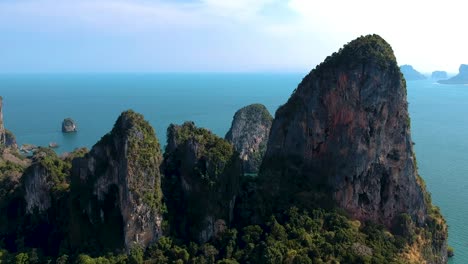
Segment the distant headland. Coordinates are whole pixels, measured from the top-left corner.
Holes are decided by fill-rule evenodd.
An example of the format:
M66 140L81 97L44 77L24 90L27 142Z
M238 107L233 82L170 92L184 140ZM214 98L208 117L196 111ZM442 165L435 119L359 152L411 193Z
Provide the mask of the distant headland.
M442 84L468 84L468 65L466 64L461 64L459 68L459 73L455 76L449 79L445 80L439 80L438 82Z

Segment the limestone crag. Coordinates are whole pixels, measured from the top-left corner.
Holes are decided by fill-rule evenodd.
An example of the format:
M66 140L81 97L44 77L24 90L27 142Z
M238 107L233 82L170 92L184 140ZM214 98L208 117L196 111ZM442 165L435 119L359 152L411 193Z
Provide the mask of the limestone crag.
M389 44L377 35L369 35L352 41L328 58L304 78L287 103L278 109L272 126L267 150L260 174L266 199L279 211L292 203L307 208L318 206L340 207L347 211L352 218L379 223L391 228L400 214L407 214L419 226L424 226L428 217L428 207L432 207L417 172L410 131L410 122L406 97L406 85ZM446 249L446 232L439 246L435 251L442 252Z
M51 191L53 183L49 179L49 173L46 168L37 163L38 164L34 164L27 169L23 176L23 183L25 190L26 213L31 214L38 213L42 213L48 210L51 206Z
M153 129L143 118L143 116L132 111L126 111L120 115L111 132L103 137L91 150L85 157L73 160L71 179L71 197L72 201L70 239L72 246L80 246L87 243L95 243L96 247L111 249L120 249L124 246L128 251L135 243L145 247L161 236L162 206L162 193L160 187L160 175L159 168L162 161L160 146Z
M77 126L74 120L70 118L65 118L62 123L62 132L65 133L69 133L76 132L77 130Z
M410 81L417 80L422 80L426 79L426 76L425 76L416 70L410 65L403 65L399 68L401 68L401 72L402 72L406 80Z
M431 77L432 79L439 80L447 79L448 77L447 72L443 71L434 71L433 73L432 71Z
M277 188L284 188L291 185L296 194L314 189L322 189L328 191L336 203L357 218L363 220L371 220L390 226L394 217L403 212L408 212L419 223L424 223L426 208L421 187L417 184L417 176L409 127L405 84L390 46L380 37L374 35L360 38L350 43L307 75L287 103L278 109L273 123L264 164L265 170L269 171L267 165L275 166L271 161L283 159L294 166L279 173ZM294 186L295 179L304 178L304 185ZM383 54L381 58L372 54ZM262 177L270 177L265 172Z
M445 80L439 80L438 82L442 84L468 84L468 65L464 64L461 64L459 68L459 73L455 76L449 79Z
M253 104L242 108L235 113L230 130L226 134L225 139L233 144L235 150L239 152L243 165L243 171L248 174L257 173L266 150L266 145L270 131L271 126L273 119L272 117L264 105L258 104Z
M191 122L186 122L182 126L172 125L168 128L168 139L162 169L164 175L163 184L165 199L169 214L168 220L171 225L171 232L178 237L189 238L201 243L205 243L219 233L232 222L234 205L236 199L242 167L238 154L228 142L216 136L206 129L198 128Z

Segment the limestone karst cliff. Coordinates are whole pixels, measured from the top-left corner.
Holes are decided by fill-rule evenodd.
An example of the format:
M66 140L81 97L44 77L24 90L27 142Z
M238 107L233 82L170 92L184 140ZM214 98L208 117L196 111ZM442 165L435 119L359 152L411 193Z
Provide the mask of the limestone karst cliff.
M266 149L266 145L270 131L271 126L273 119L265 106L261 104L253 104L242 108L235 113L230 130L226 134L225 139L234 145L235 150L239 152L243 165L243 172L249 174L257 173L261 164Z
M413 68L413 66L409 65L402 65L400 68L406 80L410 81L417 80L422 80L426 79L426 76L425 76Z
M431 75L431 79L438 80L443 80L448 78L447 72L445 71L433 71Z
M280 107L276 113L260 175L262 183L262 190L272 211L285 209L292 204L307 208L320 207L338 207L344 209L352 218L380 223L392 230L403 214L407 216L420 228L432 223L439 222L442 232L433 234L437 241L432 248L438 258L434 263L443 263L446 259L446 225L440 215L432 216L433 209L430 199L418 174L410 131L410 122L406 97L406 84L398 66L390 45L377 35L369 35L352 41L328 58L305 77L286 104Z
M77 127L76 123L73 119L69 118L65 118L62 122L62 132L64 133L68 133L77 132Z
M241 173L241 163L238 154L228 142L205 129L196 127L193 122L186 122L182 125L170 125L167 135L168 139L162 169L164 175L163 184L165 199L169 214L169 222L174 235L187 239L191 239L201 243L205 243L229 226L233 216L233 210L238 190L239 180Z
M141 115L130 110L121 114L110 133L104 136L91 150L85 157L73 160L71 179L71 213L69 237L71 245L77 247L87 244L97 248L118 249L124 248L129 249L136 245L146 246L161 237L162 205L162 193L160 187L161 176L159 171L159 167L162 161L160 146L153 129Z

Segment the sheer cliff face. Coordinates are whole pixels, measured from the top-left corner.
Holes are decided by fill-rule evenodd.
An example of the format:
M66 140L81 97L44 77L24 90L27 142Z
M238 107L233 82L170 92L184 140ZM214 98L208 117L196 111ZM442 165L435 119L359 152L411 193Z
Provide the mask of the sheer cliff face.
M261 175L267 190L282 197L275 197L280 201L293 201L306 206L311 204L322 206L333 201L330 205L337 205L347 211L354 218L382 223L388 227L392 226L394 218L402 213L408 213L419 225L424 222L427 210L423 192L418 180L410 132L406 95L406 84L401 74L390 46L380 37L374 35L360 38L349 43L306 76L286 104L277 111L272 127Z
M75 159L73 163L71 183L72 208L70 237L72 246L79 246L90 240L103 248L118 249L124 247L128 249L136 243L145 246L156 239L161 235L161 227L162 193L160 187L160 174L159 169L162 159L159 143L153 129L141 115L128 110L119 117L112 131L101 139L84 158Z
M216 136L206 129L198 128L191 122L186 122L182 126L172 125L168 128L168 143L166 148L162 170L164 175L163 186L166 204L168 208L171 231L175 236L191 239L201 243L206 242L219 233L232 222L234 204L238 190L239 180L242 171L241 164L238 154L228 142Z
M239 152L243 165L243 169L244 173L257 173L264 155L273 118L272 117L264 105L258 104L253 104L242 108L235 113L230 130L228 132L225 138L234 145L235 150Z

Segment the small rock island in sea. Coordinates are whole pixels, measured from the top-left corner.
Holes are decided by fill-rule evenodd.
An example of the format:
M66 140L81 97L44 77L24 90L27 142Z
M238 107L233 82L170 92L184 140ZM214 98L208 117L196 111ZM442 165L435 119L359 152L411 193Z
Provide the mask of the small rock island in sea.
M438 82L442 84L468 84L468 65L466 64L461 64L459 68L459 73L455 76L449 79L445 80L439 80Z
M438 207L434 206L418 169L412 143L405 82L390 45L378 35L368 35L353 40L314 69L303 79L286 103L277 110L273 121L263 105L245 107L236 113L226 140L188 121L180 125L171 124L167 131L167 140L164 154L154 129L142 115L130 110L123 112L118 118L112 130L101 138L90 150L80 149L60 158L51 148L37 148L31 157L18 156L17 160L0 157L0 218L1 263L14 263L34 256L37 263L114 263L256 263L419 263L444 264L451 253L447 247L447 225ZM260 164L257 177L243 175L244 161L252 159L252 153L262 153L252 168ZM0 150L9 149L1 140ZM0 138L5 138L2 125Z
M402 65L400 68L404 76L407 81L419 80L423 80L427 79L426 76L425 76L413 68L413 66L409 65Z
M77 126L75 122L72 118L65 118L62 123L62 132L64 133L68 133L77 132Z
M438 80L443 80L448 78L448 75L446 71L433 71L431 75L431 79Z

